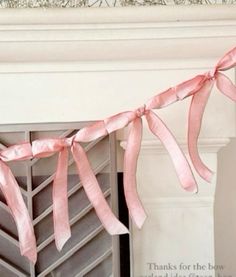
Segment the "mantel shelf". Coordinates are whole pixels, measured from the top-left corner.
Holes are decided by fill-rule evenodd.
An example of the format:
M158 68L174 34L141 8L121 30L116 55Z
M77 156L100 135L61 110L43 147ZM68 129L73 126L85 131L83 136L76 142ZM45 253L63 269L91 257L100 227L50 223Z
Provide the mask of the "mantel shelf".
M20 10L0 10L0 60L5 63L26 62L74 62L142 60L188 59L197 57L199 59L214 58L222 55L225 51L234 46L236 39L236 5L215 6L174 6L110 8L54 9L45 10L37 9L30 10L24 9Z

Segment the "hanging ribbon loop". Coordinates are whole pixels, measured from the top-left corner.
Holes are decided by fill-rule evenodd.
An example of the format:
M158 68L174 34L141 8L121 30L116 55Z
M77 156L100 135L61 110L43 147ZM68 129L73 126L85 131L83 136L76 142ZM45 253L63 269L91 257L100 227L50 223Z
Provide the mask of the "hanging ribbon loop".
M29 143L25 143L12 146L7 148L7 149L0 152L0 187L3 194L6 200L7 204L10 209L18 230L20 251L22 255L26 256L28 259L34 263L36 263L37 258L36 241L31 219L21 193L19 186L16 181L9 167L4 163L10 161L23 160L28 159L32 157L31 146Z
M130 126L124 157L124 187L125 197L130 216L139 229L141 228L146 218L146 213L141 202L137 191L136 176L137 162L141 144L142 134L142 116L146 117L149 128L161 141L164 145L172 158L176 171L182 186L186 190L196 192L197 190L197 185L189 164L185 156L171 133L157 115L156 115L145 105L131 112L127 112L118 115L122 118L128 114L129 116L125 121L123 118L124 125L128 123ZM114 127L116 123L113 121Z
M138 117L132 122L130 128L127 140L126 148L124 156L124 169L123 167L124 175L124 189L125 197L129 212L132 219L138 228L141 228L147 216L145 211L141 202L137 191L136 178L137 163L141 145L142 135L142 121L141 117L143 112L142 113L138 113Z
M214 83L214 79L209 79L199 91L192 96L192 100L190 105L188 123L188 144L189 154L194 167L198 173L202 178L208 182L212 180L213 173L202 161L199 154L197 144L198 139L200 132L202 121L204 111L212 88Z
M58 157L58 162L56 172L53 183L53 213L54 231L56 246L60 252L64 245L71 236L71 231L69 221L68 198L67 193L67 189L68 181L67 183L68 157L68 152L67 147L63 147L61 151L59 152Z
M69 221L68 205L67 186L67 179L68 157L68 152L67 147L70 146L73 139L73 137L69 138L57 139L49 139L37 140L32 143L32 152L34 156L39 158L44 157L48 157L58 152L58 160L56 172L54 177L52 190L53 206L53 212L54 232L55 242L57 248L60 252L64 245L71 236L71 231Z
M113 235L129 233L128 229L119 221L113 213L110 207L105 199L101 189L94 174L85 152L78 142L74 142L71 148L74 160L75 160L79 176L84 189L87 196L94 208L98 217L109 234Z
M149 128L154 135L157 136L165 147L169 154L172 160L178 176L180 181L183 188L188 191L195 192L197 191L197 185L189 164L184 154L170 131L164 123L154 112L150 111L146 116L146 118Z

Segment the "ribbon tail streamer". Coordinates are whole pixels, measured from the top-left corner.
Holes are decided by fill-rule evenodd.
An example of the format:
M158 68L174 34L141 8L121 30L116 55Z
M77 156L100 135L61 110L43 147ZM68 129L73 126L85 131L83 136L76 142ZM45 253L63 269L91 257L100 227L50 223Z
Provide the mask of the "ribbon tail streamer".
M28 259L34 263L36 263L37 257L36 245L36 241L32 223L18 185L10 169L4 162L0 161L0 187L5 197L7 203L10 209L18 230L20 251L22 255L26 256Z
M162 121L154 112L150 111L149 112L146 116L146 118L149 128L155 136L157 136L163 144L169 153L174 165L182 186L185 190L193 192L197 192L197 185L189 164L184 154L178 145L174 137L171 133L169 129L167 127Z
M231 100L236 101L236 87L228 77L223 74L219 72L217 73L216 84L218 89L225 95L231 99Z
M68 151L65 146L59 153L57 168L56 173L53 184L53 214L54 226L55 242L58 250L60 251L63 247L66 242L71 236L71 231L69 221L68 204L67 185Z
M199 154L197 144L202 122L203 115L209 96L213 86L214 82L213 80L207 80L204 85L197 93L193 95L189 111L188 128L188 144L189 154L193 165L197 172L202 178L208 182L211 182L212 177L213 173L202 161Z
M77 168L80 179L88 198L93 206L95 210L97 215L102 223L104 227L108 232L108 233L112 235L129 233L128 229L119 221L113 213L110 207L105 199L101 189L93 172L84 150L78 143L74 142L71 149Z
M136 118L131 124L131 126L128 137L127 142L124 158L124 189L125 197L129 212L132 219L139 229L141 228L147 216L139 198L137 190L136 179L137 161L140 150L141 143L142 137L142 118Z

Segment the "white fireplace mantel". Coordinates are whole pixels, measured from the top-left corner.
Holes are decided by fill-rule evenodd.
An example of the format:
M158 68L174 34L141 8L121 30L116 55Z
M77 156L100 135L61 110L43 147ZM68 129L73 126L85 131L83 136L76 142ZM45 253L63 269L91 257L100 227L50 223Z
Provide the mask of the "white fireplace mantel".
M34 9L30 10L0 10L0 72L1 90L5 98L0 104L0 108L4 116L0 118L0 123L31 122L55 122L81 120L92 120L105 117L122 110L131 109L143 104L153 94L207 69L211 68L224 53L235 45L236 37L236 5L206 6L190 6L123 8L98 8L47 10ZM163 80L162 71L170 72L169 79ZM174 69L180 69L178 76L172 74ZM8 113L9 104L16 113ZM224 116L231 120L231 112ZM100 95L95 101L91 101L95 95Z
M148 7L64 9L43 10L37 9L29 10L0 10L0 71L1 90L5 97L0 104L0 108L4 117L0 118L0 123L64 121L85 120L92 120L105 117L125 109L131 109L140 105L155 93L179 82L213 66L220 56L235 45L236 37L236 5L221 5L220 6ZM167 84L162 79L161 72L164 70L172 72L173 69L181 69L180 76L170 75ZM8 112L9 104L15 112L14 115ZM91 101L96 94L100 96L96 101ZM29 118L30 111L34 111ZM93 82L89 82L92 76Z
M235 43L235 5L221 5L219 6L173 6L144 7L136 8L132 7L122 8L65 9L41 10L0 10L0 34L1 50L0 55L1 61L5 63L18 62L73 62L89 61L93 62L110 61L143 60L147 59L156 60L191 58L213 58L221 54ZM44 70L44 68L23 67L15 70L37 71ZM58 71L69 70L67 66L65 69L58 67L50 67L49 71ZM81 66L75 66L70 71L81 70ZM85 66L85 70L93 70L92 66ZM204 40L204 48L199 46ZM103 64L101 70L105 69ZM224 44L219 43L224 40Z
M132 7L122 8L67 9L39 10L0 10L0 39L1 45L0 57L2 62L55 62L74 62L89 61L93 62L104 61L117 61L150 59L154 60L192 58L215 58L216 55L220 55L235 43L235 5L221 5L212 7L206 6L144 7L136 8ZM17 70L36 71L45 70L43 68L22 67ZM64 70L60 67L51 67L46 70L57 71L69 70L67 66ZM81 70L81 66L73 66L70 70ZM85 70L93 70L92 66L85 66ZM204 39L204 47L198 46ZM224 44L219 43L224 39Z
M0 86L1 96L0 107L1 113L0 124L51 122L66 122L102 119L115 113L136 108L140 106L153 95L196 75L212 68L225 52L236 46L236 5L171 6L112 8L57 9L49 10L0 10ZM196 262L214 263L214 249L213 206L217 177L210 186L198 178L199 194L194 196L182 191L168 156L156 139L145 129L139 162L138 177L139 191L149 215L142 231L132 228L133 255L133 277L151 273L147 264L151 262L167 264L171 262L176 264L183 262L192 264ZM214 88L206 110L199 144L202 157L211 168L217 172L217 152L229 142L231 137L235 137L235 105ZM186 151L186 124L189 99L157 111L179 140L182 148ZM125 148L126 133L120 132L117 137ZM235 82L235 70L226 73ZM183 236L182 228L190 230ZM123 153L120 148L121 157Z

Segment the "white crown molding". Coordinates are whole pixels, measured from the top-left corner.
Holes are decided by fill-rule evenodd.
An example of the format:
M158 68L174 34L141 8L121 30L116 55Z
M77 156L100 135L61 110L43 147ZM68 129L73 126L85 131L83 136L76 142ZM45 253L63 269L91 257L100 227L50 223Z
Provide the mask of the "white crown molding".
M193 59L218 59L226 51L235 46L236 36L236 5L209 5L204 6L183 6L112 8L74 9L20 10L0 10L0 59L2 63L21 62L25 63L36 62L40 63L63 62L85 62L103 61L164 60L180 59L184 58Z
M144 72L149 71L174 70L200 70L202 71L211 69L215 63L216 59L204 58L206 59L191 59L183 60L179 59L171 60L168 59L164 60L153 60L115 61L116 60L108 61L92 61L70 62L48 62L42 63L20 62L15 63L13 62L0 62L0 74L35 73L68 73L91 72L117 72L140 71Z
M55 25L74 24L109 23L132 23L155 22L204 21L221 20L235 20L235 5L179 5L173 6L126 7L102 8L82 8L76 9L72 8L62 9L58 8L50 9L2 9L0 11L0 24L11 25L25 25L23 24L32 25L37 24L48 25L52 24Z
M230 141L230 139L228 138L200 138L198 144L198 148L200 152L207 153L217 153L221 148L226 146ZM163 146L161 142L157 139L158 140L143 140L141 146L141 153L139 154L157 155L165 153L167 153L166 149ZM177 139L178 143L183 151L187 154L187 143L185 140L181 139ZM126 149L126 146L127 142L125 141L121 141L120 144L123 149Z

